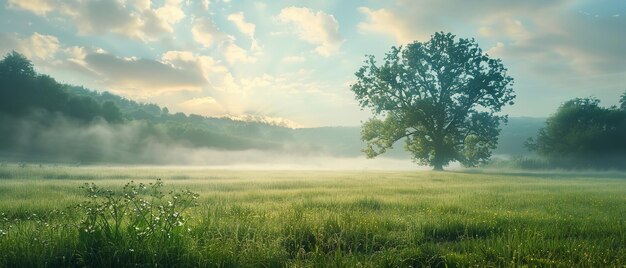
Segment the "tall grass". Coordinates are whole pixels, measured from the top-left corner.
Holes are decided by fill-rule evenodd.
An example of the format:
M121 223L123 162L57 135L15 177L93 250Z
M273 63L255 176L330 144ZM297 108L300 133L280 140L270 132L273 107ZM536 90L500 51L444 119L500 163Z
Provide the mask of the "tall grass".
M481 174L417 172L223 171L200 169L176 169L26 166L6 165L0 168L0 174L9 174L0 179L0 267L107 266L254 267L311 266L369 267L522 266L624 266L626 262L626 178L613 173L583 174L571 173ZM182 221L158 222L175 211L165 209L177 194L187 193L186 188L198 193L197 200L191 194L184 199L199 205L174 206L185 216ZM131 208L146 201L151 205L143 212ZM114 208L127 211L119 220L115 219ZM164 186L154 184L157 177L163 178ZM88 209L100 209L101 214L91 215ZM149 215L150 221L136 218ZM124 185L132 179L136 183Z

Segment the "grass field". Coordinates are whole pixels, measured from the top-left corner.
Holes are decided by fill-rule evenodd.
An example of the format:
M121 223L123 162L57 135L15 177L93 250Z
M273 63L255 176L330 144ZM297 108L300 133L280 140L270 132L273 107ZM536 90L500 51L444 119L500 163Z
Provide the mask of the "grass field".
M504 173L329 171L237 171L183 168L153 168L20 166L3 164L0 169L0 267L114 266L231 266L272 267L294 266L341 267L550 266L623 267L626 263L626 175L615 173ZM137 231L147 227L133 209L125 210L118 232L106 232L101 221L85 230L90 208L115 209L116 205L107 203L99 196L86 197L82 184L94 182L98 187L120 191L128 181L154 183L162 177L165 197L155 198L146 195L145 200L152 200L152 211L167 211L152 218L174 213L179 204L166 193L188 189L198 194L197 206L179 212L186 216L179 221L159 220L155 231L147 234Z

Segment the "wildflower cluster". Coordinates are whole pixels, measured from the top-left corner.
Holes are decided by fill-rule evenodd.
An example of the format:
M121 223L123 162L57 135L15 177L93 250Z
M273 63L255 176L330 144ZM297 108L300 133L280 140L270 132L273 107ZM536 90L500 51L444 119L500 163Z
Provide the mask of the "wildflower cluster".
M142 241L147 238L171 238L179 233L186 221L184 215L187 210L196 205L197 194L188 190L181 192L170 191L167 195L162 192L163 182L159 179L154 183L145 184L141 183L137 184L132 181L126 184L121 191L116 191L103 189L92 183L87 183L82 187L90 201L77 205L86 216L81 223L81 234L105 239L111 241L118 241L124 236L137 241Z

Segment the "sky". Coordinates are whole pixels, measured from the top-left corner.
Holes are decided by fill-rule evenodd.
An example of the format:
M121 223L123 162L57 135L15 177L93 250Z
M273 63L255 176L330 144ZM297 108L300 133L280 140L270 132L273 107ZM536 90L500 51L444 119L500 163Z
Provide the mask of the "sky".
M492 57L501 58L515 82L516 103L502 111L511 116L547 117L563 102L576 97L597 97L606 105L615 105L626 90L626 0L476 0L387 0L298 1L210 0L187 1L177 0L110 0L106 1L70 0L0 0L0 53L4 55L12 50L22 53L34 62L37 71L51 75L59 81L100 91L109 91L134 100L166 106L173 112L263 120L298 127L339 126L357 126L372 115L369 111L360 109L349 86L356 80L354 74L363 63L366 55L382 56L393 47L417 41L426 42L435 31L450 32L461 38L475 38L483 50Z

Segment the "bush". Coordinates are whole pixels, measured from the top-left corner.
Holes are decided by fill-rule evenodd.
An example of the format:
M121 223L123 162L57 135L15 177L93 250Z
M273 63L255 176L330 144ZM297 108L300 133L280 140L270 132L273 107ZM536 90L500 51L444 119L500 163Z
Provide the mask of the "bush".
M626 140L622 137L626 136L626 110L618 108L614 106L607 108L599 106L599 100L594 98L577 98L567 102L560 106L555 114L547 119L545 127L539 130L537 137L527 141L526 146L548 160L550 165L554 167L572 169L623 169L626 164Z
M184 240L190 238L184 234L190 230L184 228L186 221L185 213L192 207L197 205L196 200L199 195L188 190L181 192L170 191L167 195L162 192L163 182L159 179L154 183L145 184L141 183L137 184L132 181L124 186L120 192L101 188L92 183L85 183L83 187L89 200L76 206L85 218L80 222L79 241L84 247L84 254L81 258L84 264L95 264L107 266L125 263L163 263L157 258L164 258L175 262L182 255ZM98 259L111 261L106 263L98 263ZM107 254L113 254L118 257L103 257ZM150 253L160 252L159 256Z

